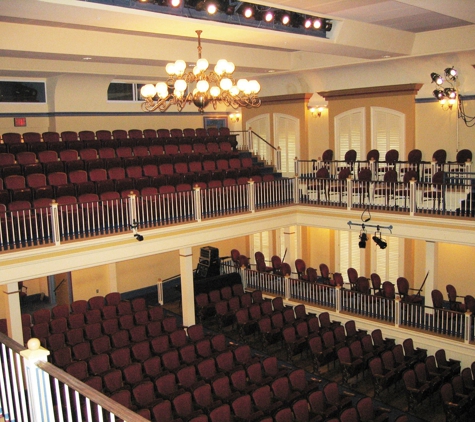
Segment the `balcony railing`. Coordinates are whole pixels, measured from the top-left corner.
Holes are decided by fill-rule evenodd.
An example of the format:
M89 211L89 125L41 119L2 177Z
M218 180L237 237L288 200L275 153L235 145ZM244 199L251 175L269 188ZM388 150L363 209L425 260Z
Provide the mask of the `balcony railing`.
M441 335L447 338L462 340L467 343L474 341L475 325L474 316L469 312L465 313L401 301L398 295L394 298L387 298L371 294L364 294L350 289L335 287L319 283L312 283L291 277L284 277L275 274L259 272L252 269L237 268L230 262L223 262L222 267L225 272L239 271L245 287L259 290L270 295L281 296L288 300L293 300L321 307L325 307L338 313L343 312L352 315L360 316L400 327L417 328L425 332Z
M475 215L474 193L475 173L448 172L441 183L417 182L411 179L410 183L375 180L364 182L351 179L320 179L311 174L306 174L293 178L283 178L268 182L254 183L251 179L247 184L205 189L195 188L191 191L167 193L138 197L133 194L126 198L112 199L86 203L59 204L53 201L49 207L4 211L0 212L0 252L40 245L57 245L71 240L84 239L141 229L153 228L185 222L198 222L202 220L300 204L341 208L350 210L368 208L412 215L438 215L472 219Z

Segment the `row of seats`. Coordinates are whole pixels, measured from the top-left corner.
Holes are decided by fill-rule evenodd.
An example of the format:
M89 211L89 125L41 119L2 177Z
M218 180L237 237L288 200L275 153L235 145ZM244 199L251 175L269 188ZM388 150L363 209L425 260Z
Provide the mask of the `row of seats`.
M274 175L270 174L263 175L241 176L227 172L215 172L211 174L202 174L196 181L194 176L179 173L163 174L153 171L154 176L143 176L142 169L137 167L137 172L113 171L106 172L102 169L93 170L89 173L79 170L68 175L64 173L53 173L47 177L41 174L29 175L26 179L22 176L9 176L6 180L8 184L8 189L2 189L2 179L0 179L0 204L8 205L11 209L11 203L20 201L39 202L46 204L55 198L60 203L60 198L66 196L79 198L84 195L95 194L101 199L125 198L132 192L139 196L149 196L159 193L167 193L191 191L194 186L198 186L203 189L237 185L246 185L251 178L254 182L265 182L274 180ZM106 198L101 198L104 194L113 192L117 194ZM134 175L138 177L127 177Z
M109 169L115 167L144 166L150 164L154 165L184 163L202 163L212 161L225 160L229 166L236 168L247 167L252 167L253 163L251 157L246 157L241 160L238 154L234 154L224 149L213 152L188 152L180 154L174 154L169 151L164 151L162 147L136 147L132 148L122 147L116 150L112 148L90 149L84 149L79 152L73 149L66 149L60 152L52 151L42 151L37 154L33 152L21 152L16 154L8 153L0 153L0 169L2 178L10 175L21 174L26 176L33 173L43 173L48 174L59 171L90 170L97 168ZM200 171L203 169L198 167L195 171ZM229 159L234 159L230 164Z
M236 136L231 134L229 128L210 128L206 130L202 128L194 129L189 128L184 130L178 129L160 129L156 130L152 129L141 130L135 129L127 130L116 130L112 131L104 130L93 131L87 130L77 132L71 131L37 133L39 132L27 132L23 134L10 132L2 135L0 146L0 152L10 152L14 153L24 151L43 151L47 149L59 151L63 149L73 148L79 150L83 148L117 147L124 146L132 147L138 145L150 146L155 144L162 145L185 142L192 143L197 142L201 143L225 141L230 142L234 149L237 145Z

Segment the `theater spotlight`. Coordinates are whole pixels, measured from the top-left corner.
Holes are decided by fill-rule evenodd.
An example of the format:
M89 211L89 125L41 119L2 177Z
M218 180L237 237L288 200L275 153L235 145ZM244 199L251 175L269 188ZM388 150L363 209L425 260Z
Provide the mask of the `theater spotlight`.
M359 235L360 240L358 244L360 249L365 249L366 245L366 243L368 239L367 235L365 231L361 231L360 236Z
M274 19L274 12L271 10L269 10L264 13L264 20L269 23L273 21Z
M254 14L254 8L251 6L245 6L243 10L243 15L246 19L250 19Z
M322 27L322 23L321 19L315 19L313 22L313 28L316 29L320 29Z
M445 94L443 89L437 88L437 89L433 91L433 96L440 101L441 100L445 98Z
M304 28L306 29L310 29L312 25L312 19L310 18L306 18L304 22Z
M327 20L325 22L324 29L327 33L328 32L332 30L333 23Z
M387 246L387 242L381 238L381 232L377 232L376 232L372 239L380 248L381 249L385 249ZM377 236L378 234L379 233L379 237Z
M213 1L208 1L210 0L206 1L206 10L209 14L213 15L214 14L218 11L218 7L216 3Z
M285 12L282 13L280 20L283 26L284 25L288 25L290 22L290 17L289 13Z
M454 81L457 79L457 74L458 76L457 70L453 67L451 68L446 68L444 71L445 76L447 80Z
M455 99L457 97L457 93L455 89L453 88L445 88L444 91L445 96L449 98L450 99Z
M180 6L181 4L181 0L168 0L168 4L172 7L176 8Z
M442 85L444 81L444 79L438 74L434 72L430 74L432 81L438 85Z

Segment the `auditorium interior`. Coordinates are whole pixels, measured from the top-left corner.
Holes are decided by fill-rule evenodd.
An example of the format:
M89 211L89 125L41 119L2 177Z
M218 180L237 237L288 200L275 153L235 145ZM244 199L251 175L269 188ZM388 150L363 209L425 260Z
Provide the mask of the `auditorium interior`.
M378 391L365 356L366 371L343 363L335 348L333 359L317 361L309 349L311 334L305 341L305 349L293 349L282 339L272 345L255 322L252 333L237 320L237 309L226 319L197 303L196 294L220 289L237 275L247 293L263 292L251 300L274 305L275 297L283 297L283 310L305 304L305 321L327 313L334 324L326 332L355 323L359 331L340 348L349 350L354 339L381 329L387 351L411 338L423 358L412 360L411 370L442 349L457 366L450 375L456 377L467 368L474 372L474 322L468 297L475 296L471 280L475 270L475 230L471 152L475 150L475 54L475 6L464 0L445 3L416 0L290 0L254 1L255 11L285 11L299 17L319 17L324 26L308 34L296 25L246 23L242 13L249 2L218 0L221 17L209 16L202 8L207 2L187 0L175 10L168 0L20 0L0 3L0 156L51 149L29 144L23 134L42 134L40 144L47 144L44 133L58 133L62 149L77 149L82 163L81 149L101 149L98 131L139 133L140 139L131 149L146 145L151 129L155 140L160 138L159 130L197 133L228 128L212 142L232 145L220 158L252 159L252 165L238 173L217 171L202 177L181 176L182 190L173 188L173 213L183 203L203 204L203 215L156 225L136 224L142 215L135 215L128 225L100 235L55 237L46 242L18 243L8 237L10 204L16 198L38 199L41 191L49 205L62 185L7 189L7 168L26 168L18 162L0 167L0 269L2 330L22 346L26 345L21 315L119 292L124 302L146 297L148 313L158 306L184 326L204 325L207 336L225 333L233 354L240 345L250 345L254 355L239 365L247 367L270 356L277 356L281 372L264 380L269 386L298 368L307 371L307 390L281 400L281 408L263 410L253 403L254 415L238 418L230 399L192 415L181 415L174 406L173 419L202 421L235 420L424 421L469 420L475 400L475 372L469 389L465 385L463 405L449 409L440 398L442 382L414 395L405 392L402 372L387 391ZM201 110L191 100L183 109L167 102L165 111L147 111L139 87L167 80L166 63L183 60L190 66L203 56L214 66L223 57L236 65L232 78L259 81L259 106L242 103L236 109L222 101ZM340 391L354 392L359 399L368 396L386 411L379 419L364 419L357 411L355 398L319 414L305 403L304 418L294 404L335 380ZM436 316L435 291L441 292L447 320L457 334L431 332L410 321L415 302ZM381 282L390 281L396 292L390 301L356 301L351 294L359 290L347 269L351 268L369 284L377 273ZM231 203L242 193L259 192L255 201L243 200L244 208L225 208L206 197L206 189L225 190L220 198ZM420 191L403 178L411 151L420 151ZM357 179L362 168L371 169L381 196L378 203ZM158 402L142 406L130 406L146 419L158 422ZM433 178L436 166L444 175L443 205L457 197L453 210L442 210L440 189ZM134 178L133 195L116 194L128 207L145 199ZM203 266L203 253L210 250L218 254L216 273ZM391 308L389 320L370 317L375 302ZM273 191L292 196L260 207L260 194L272 196ZM92 132L91 140L64 141L62 133ZM329 169L329 191L311 173L323 167ZM272 266L273 255L290 265L290 275ZM398 290L399 278L407 279L412 303ZM403 201L395 199L391 184L405 186ZM388 165L399 174L385 186L384 172ZM354 175L338 179L340 167L348 165ZM398 161L385 161L389 150L398 150ZM345 153L357 150L357 158L349 165ZM454 104L440 100L452 92L457 96ZM9 134L18 134L19 144L8 144ZM148 188L158 177L139 178ZM436 151L445 152L443 163L436 162ZM447 174L464 181L463 190ZM162 406L167 396L154 391ZM256 261L256 251L264 253L264 262ZM185 140L173 140L175 152ZM32 168L47 168L37 159ZM214 188L209 181L215 177L221 180ZM97 154L95 164L108 162ZM321 264L328 266L330 275L324 275ZM470 156L460 162L461 150ZM234 177L232 186L220 183ZM54 221L54 205L47 214ZM369 296L377 296L374 283ZM317 270L311 283L310 268ZM333 275L342 275L342 286ZM376 160L369 155L380 150ZM365 311L352 307L357 302Z

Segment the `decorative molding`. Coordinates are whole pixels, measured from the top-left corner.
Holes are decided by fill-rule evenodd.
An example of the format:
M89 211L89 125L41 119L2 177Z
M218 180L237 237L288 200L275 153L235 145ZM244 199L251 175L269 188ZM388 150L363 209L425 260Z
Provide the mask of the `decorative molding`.
M286 103L300 103L305 104L309 101L313 94L307 93L300 93L302 94L279 95L277 96L261 97L262 106L263 105L281 104Z
M387 96L404 95L416 95L423 85L419 83L414 84L410 84L394 85L374 87L358 88L340 90L326 91L316 92L328 101L329 100L352 98L363 98Z

